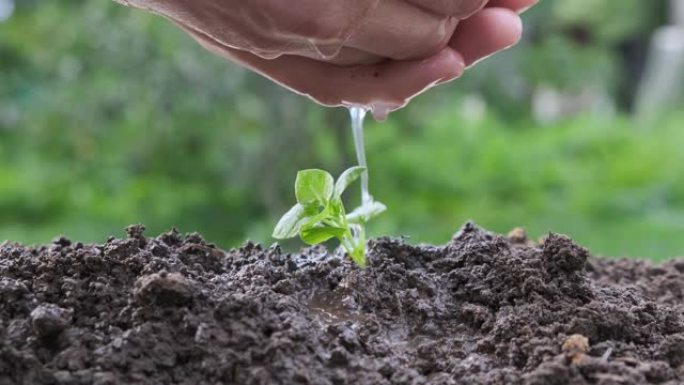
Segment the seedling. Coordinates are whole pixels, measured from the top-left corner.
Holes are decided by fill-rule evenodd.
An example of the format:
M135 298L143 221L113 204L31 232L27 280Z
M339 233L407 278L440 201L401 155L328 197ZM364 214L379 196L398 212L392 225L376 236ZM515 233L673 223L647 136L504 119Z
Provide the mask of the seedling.
M322 243L334 238L338 239L341 245L356 264L361 267L366 267L366 251L365 224L370 220L385 211L386 207L382 203L371 201L365 203L347 215L341 197L344 191L366 171L366 167L354 167L343 172L336 182L328 172L315 169L299 171L295 183L295 192L297 203L279 221L273 233L273 237L277 239L289 239L298 236L307 244L314 245Z

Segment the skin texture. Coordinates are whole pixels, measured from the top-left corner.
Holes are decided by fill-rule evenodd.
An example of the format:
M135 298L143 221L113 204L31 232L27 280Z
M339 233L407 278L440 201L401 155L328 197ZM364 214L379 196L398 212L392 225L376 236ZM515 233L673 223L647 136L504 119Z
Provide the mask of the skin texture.
M294 2L279 0L120 0L125 4L162 15L173 21L206 48L269 78L281 85L306 96L325 106L358 105L373 109L377 117L404 106L411 98L431 87L460 77L467 67L518 42L522 33L522 23L518 14L535 4L538 0L298 0Z

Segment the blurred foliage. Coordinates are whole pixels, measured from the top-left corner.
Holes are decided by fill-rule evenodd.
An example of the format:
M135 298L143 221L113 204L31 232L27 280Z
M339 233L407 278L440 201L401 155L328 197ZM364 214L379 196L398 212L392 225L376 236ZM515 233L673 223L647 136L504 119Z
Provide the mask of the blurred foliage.
M666 2L662 1L655 5L641 0L621 0L618 4L613 0L573 0L571 1L562 1L546 2L551 5L552 19L562 28L583 27L589 33L601 44L618 44L626 38L643 35L651 30L657 22Z
M488 101L500 115L510 119L529 116L531 95L537 86L549 86L572 92L577 92L589 88L596 91L605 91L614 96L618 105L624 109L630 108L634 92L646 59L651 32L667 20L667 1L652 2L639 0L544 0L525 14L526 37L524 41L513 50L491 59L461 83L462 89L485 93Z
M323 109L207 53L165 20L109 3L74 0L49 3L28 0L17 3L17 11L0 29L0 238L43 243L61 232L83 241L100 241L131 223L144 222L153 234L175 225L185 231L198 231L227 248L249 237L269 244L272 227L292 199L291 184L297 169L319 167L336 174L355 162L346 111ZM663 13L641 1L545 1L528 14L529 36L522 46L488 61L454 85L419 97L411 107L392 116L386 124L371 123L367 133L372 192L391 209L372 229L375 234L410 235L415 242L444 242L468 218L502 233L515 226L526 226L535 237L552 230L571 234L601 254L663 257L683 253L684 175L679 169L684 156L676 144L684 142L683 115L664 119L658 127L643 127L624 119L604 120L586 116L547 127L531 122L530 96L538 84L549 84L569 90L599 84L612 91L623 77L617 46L631 40L644 40ZM487 108L471 104L474 93L487 100ZM620 21L611 21L617 11Z
M546 127L523 123L513 126L501 120L487 117L479 121L465 120L461 111L419 103L410 111L399 112L400 118L370 128L369 143L372 189L388 206L388 214L379 219L378 233L405 234L418 241L444 243L458 226L470 218L488 228L504 233L517 226L524 226L535 239L549 231L569 234L600 254L661 257L681 255L684 245L684 173L681 169L684 159L682 150L684 114L659 122L657 129L640 126L623 119L611 121L585 117Z

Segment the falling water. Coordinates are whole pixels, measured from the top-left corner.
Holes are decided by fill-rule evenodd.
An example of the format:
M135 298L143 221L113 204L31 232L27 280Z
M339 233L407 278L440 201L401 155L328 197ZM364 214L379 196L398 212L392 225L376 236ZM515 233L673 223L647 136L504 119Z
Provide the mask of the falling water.
M364 139L364 119L368 111L368 110L362 107L350 107L349 109L352 121L352 127L354 140L358 163L359 166L366 168L366 172L364 172L361 178L361 193L362 205L373 203L373 199L369 192L369 180L365 150Z

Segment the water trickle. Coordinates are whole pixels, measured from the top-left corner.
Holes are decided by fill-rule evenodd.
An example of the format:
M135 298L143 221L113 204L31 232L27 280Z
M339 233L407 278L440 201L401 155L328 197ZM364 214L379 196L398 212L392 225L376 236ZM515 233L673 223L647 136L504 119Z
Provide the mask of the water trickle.
M364 172L361 178L361 193L362 205L373 203L373 199L369 192L369 181L368 170L365 151L364 134L364 120L368 110L363 107L350 107L349 109L351 116L354 141L357 157L358 165L366 168L366 172Z

